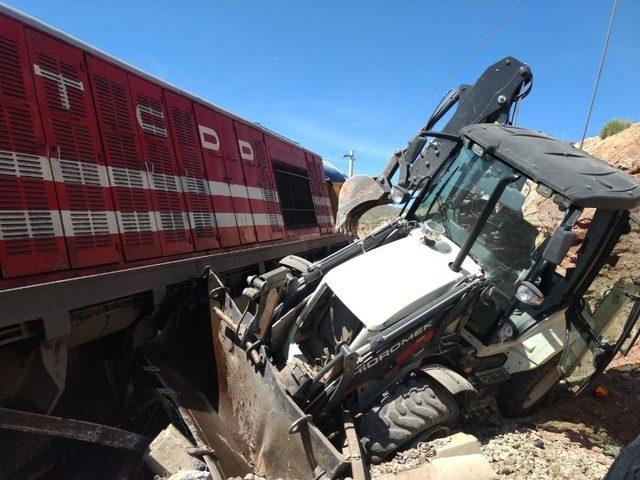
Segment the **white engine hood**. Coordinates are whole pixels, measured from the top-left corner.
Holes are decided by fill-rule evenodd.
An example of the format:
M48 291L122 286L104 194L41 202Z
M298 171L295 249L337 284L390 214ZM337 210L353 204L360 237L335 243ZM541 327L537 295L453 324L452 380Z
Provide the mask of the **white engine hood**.
M448 265L455 259L460 247L446 239L439 241L435 247L430 247L421 242L422 234L419 229L414 229L407 237L372 250L350 260L335 268L325 275L323 280L351 312L371 331L378 331L393 323L418 308L430 302L444 293L463 277L481 273L480 267L467 255L460 272L453 272Z

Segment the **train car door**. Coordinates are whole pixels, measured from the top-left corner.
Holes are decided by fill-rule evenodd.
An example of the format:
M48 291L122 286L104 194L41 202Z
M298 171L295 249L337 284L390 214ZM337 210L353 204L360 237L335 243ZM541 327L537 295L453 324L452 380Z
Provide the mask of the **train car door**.
M49 155L70 261L72 267L85 267L116 262L121 259L116 218L112 203L106 166L102 157L97 125L82 51L27 28L26 34L38 102L46 140L49 148Z
M2 277L7 278L52 271L68 268L68 258L50 165L46 153L46 143L39 116L32 75L33 68L28 56L23 25L0 15L0 272Z
M257 242L256 234L245 176L242 166L238 142L234 128L234 122L229 118L216 112L215 114L219 132L221 145L227 177L228 186L233 204L235 219L242 244L249 244Z
M317 181L319 194L321 201L325 208L324 209L326 217L325 219L328 232L333 232L335 227L334 222L334 218L330 200L327 182L322 159L316 155L312 155L317 173Z
M320 191L318 186L317 171L313 156L313 155L308 152L304 152L307 169L309 175L310 187L312 192L314 208L318 222L318 225L321 233L326 233L327 231L326 216Z
M214 211L211 200L208 180L204 165L191 101L186 98L165 90L165 96L175 151L182 183L183 194L187 205L194 245L196 250L216 249L220 247L216 225Z
M283 231L280 208L270 163L267 154L262 132L236 121L234 122L242 166L247 184L247 190L250 201L252 214L259 242L283 238Z
M230 178L226 171L221 144L222 133L217 121L216 112L198 104L194 104L194 109L202 155L213 205L221 247L229 247L236 246L241 244L234 207L229 185Z
M127 74L119 69L89 55L87 59L101 138L107 166L125 260L129 261L162 256L152 200L140 142L138 138L135 115L128 84Z
M136 120L147 172L163 256L194 251L193 247L189 221L182 193L181 184L167 119L162 88L133 75L128 75L129 83Z

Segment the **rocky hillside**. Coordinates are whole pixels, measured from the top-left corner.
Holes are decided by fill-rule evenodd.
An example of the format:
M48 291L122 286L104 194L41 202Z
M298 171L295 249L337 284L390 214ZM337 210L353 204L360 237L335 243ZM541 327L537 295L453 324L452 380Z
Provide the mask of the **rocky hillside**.
M582 148L592 155L602 159L614 166L630 173L640 180L640 123L637 123L619 133L609 137L603 140L598 137L594 137L586 139Z

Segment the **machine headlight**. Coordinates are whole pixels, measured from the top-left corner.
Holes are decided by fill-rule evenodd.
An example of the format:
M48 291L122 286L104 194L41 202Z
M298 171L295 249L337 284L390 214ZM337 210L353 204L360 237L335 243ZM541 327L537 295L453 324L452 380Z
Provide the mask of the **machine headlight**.
M544 300L544 296L540 290L536 286L530 282L525 281L520 283L517 288L515 295L518 300L523 303L534 306L538 306L542 304Z
M404 192L401 190L395 187L393 187L390 194L390 197L393 203L398 204L403 203L405 196Z

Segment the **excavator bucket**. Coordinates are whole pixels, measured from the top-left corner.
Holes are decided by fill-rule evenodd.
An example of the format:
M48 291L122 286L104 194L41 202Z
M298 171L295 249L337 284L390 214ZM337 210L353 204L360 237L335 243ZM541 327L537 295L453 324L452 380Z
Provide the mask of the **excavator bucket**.
M237 335L241 313L239 306L228 294L224 293L224 302L219 308L214 305L211 312L211 323L218 376L218 417L226 427L226 432L239 447L241 456L251 463L254 473L271 478L277 477L286 480L309 478L328 480L338 477L342 478L348 466L346 459L313 423L310 415L305 414L288 395L278 381L278 371L270 361L265 346L258 342L249 346L240 344ZM212 274L209 281L209 291L214 292L224 287L218 278Z
M336 232L352 235L356 235L358 224L361 217L365 212L376 206L388 203L387 197L388 191L381 186L375 179L366 175L359 174L348 178L340 190L338 206L336 218Z

